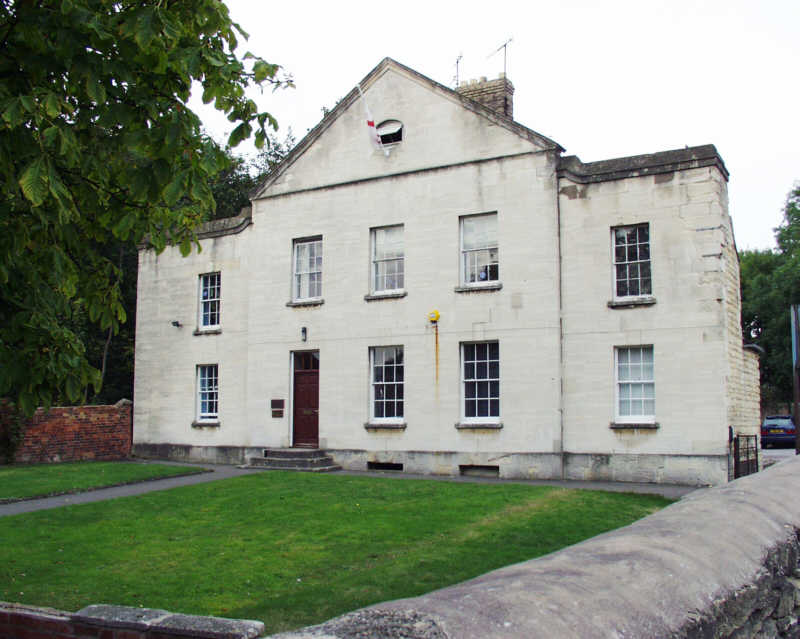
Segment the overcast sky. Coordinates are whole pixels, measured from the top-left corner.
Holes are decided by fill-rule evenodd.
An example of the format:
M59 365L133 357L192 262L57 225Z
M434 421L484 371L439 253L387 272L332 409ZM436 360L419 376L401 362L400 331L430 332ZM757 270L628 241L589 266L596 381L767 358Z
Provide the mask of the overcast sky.
M297 88L253 95L261 109L270 111L280 123L280 138L290 126L298 140L322 118L322 106L331 108L387 55L446 86L455 87L456 60L460 54L459 78L496 77L503 69L503 53L490 54L508 40L507 75L515 86L514 115L517 121L554 140L585 162L712 143L716 145L730 173L729 198L738 248L772 248L786 195L800 175L800 0L602 0L560 0L553 2L382 2L263 2L255 0L226 0L232 16L251 36L241 48L283 66L293 77ZM192 103L214 137L222 141L232 126L207 108L199 108L199 100Z

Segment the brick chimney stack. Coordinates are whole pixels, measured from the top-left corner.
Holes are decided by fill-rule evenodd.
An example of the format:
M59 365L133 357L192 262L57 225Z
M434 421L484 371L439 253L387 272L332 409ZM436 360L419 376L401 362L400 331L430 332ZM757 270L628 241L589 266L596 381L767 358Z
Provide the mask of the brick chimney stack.
M463 82L455 89L459 94L478 102L500 114L513 119L513 98L514 88L512 83L506 78L504 73L500 73L498 79L490 80L484 77Z

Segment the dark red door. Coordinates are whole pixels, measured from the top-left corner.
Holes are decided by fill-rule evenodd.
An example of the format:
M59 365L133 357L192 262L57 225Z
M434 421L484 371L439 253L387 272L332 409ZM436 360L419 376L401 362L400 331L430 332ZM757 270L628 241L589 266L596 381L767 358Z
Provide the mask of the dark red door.
M293 445L297 447L318 447L319 440L318 431L319 395L319 351L294 353L294 390L293 413Z

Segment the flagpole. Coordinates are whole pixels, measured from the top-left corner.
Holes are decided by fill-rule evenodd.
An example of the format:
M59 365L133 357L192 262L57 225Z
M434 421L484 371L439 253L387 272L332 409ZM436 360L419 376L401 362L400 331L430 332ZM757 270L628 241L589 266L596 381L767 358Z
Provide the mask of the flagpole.
M382 150L385 156L389 157L389 150L384 147L381 141L381 139L376 129L374 119L371 114L366 100L361 89L360 84L357 84L357 89L364 106L366 117L366 121L368 129L368 135L372 143L377 149Z

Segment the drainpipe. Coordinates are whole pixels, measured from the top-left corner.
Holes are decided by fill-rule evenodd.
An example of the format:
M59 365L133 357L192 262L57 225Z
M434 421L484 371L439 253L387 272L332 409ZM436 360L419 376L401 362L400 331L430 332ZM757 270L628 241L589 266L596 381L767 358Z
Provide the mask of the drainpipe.
M560 441L561 479L566 479L564 440L565 431L564 416L564 328L563 305L562 256L562 234L559 187L558 167L561 156L553 151L553 181L555 200L555 207L557 230L557 257L558 305L559 333L559 400L558 407L559 417Z

